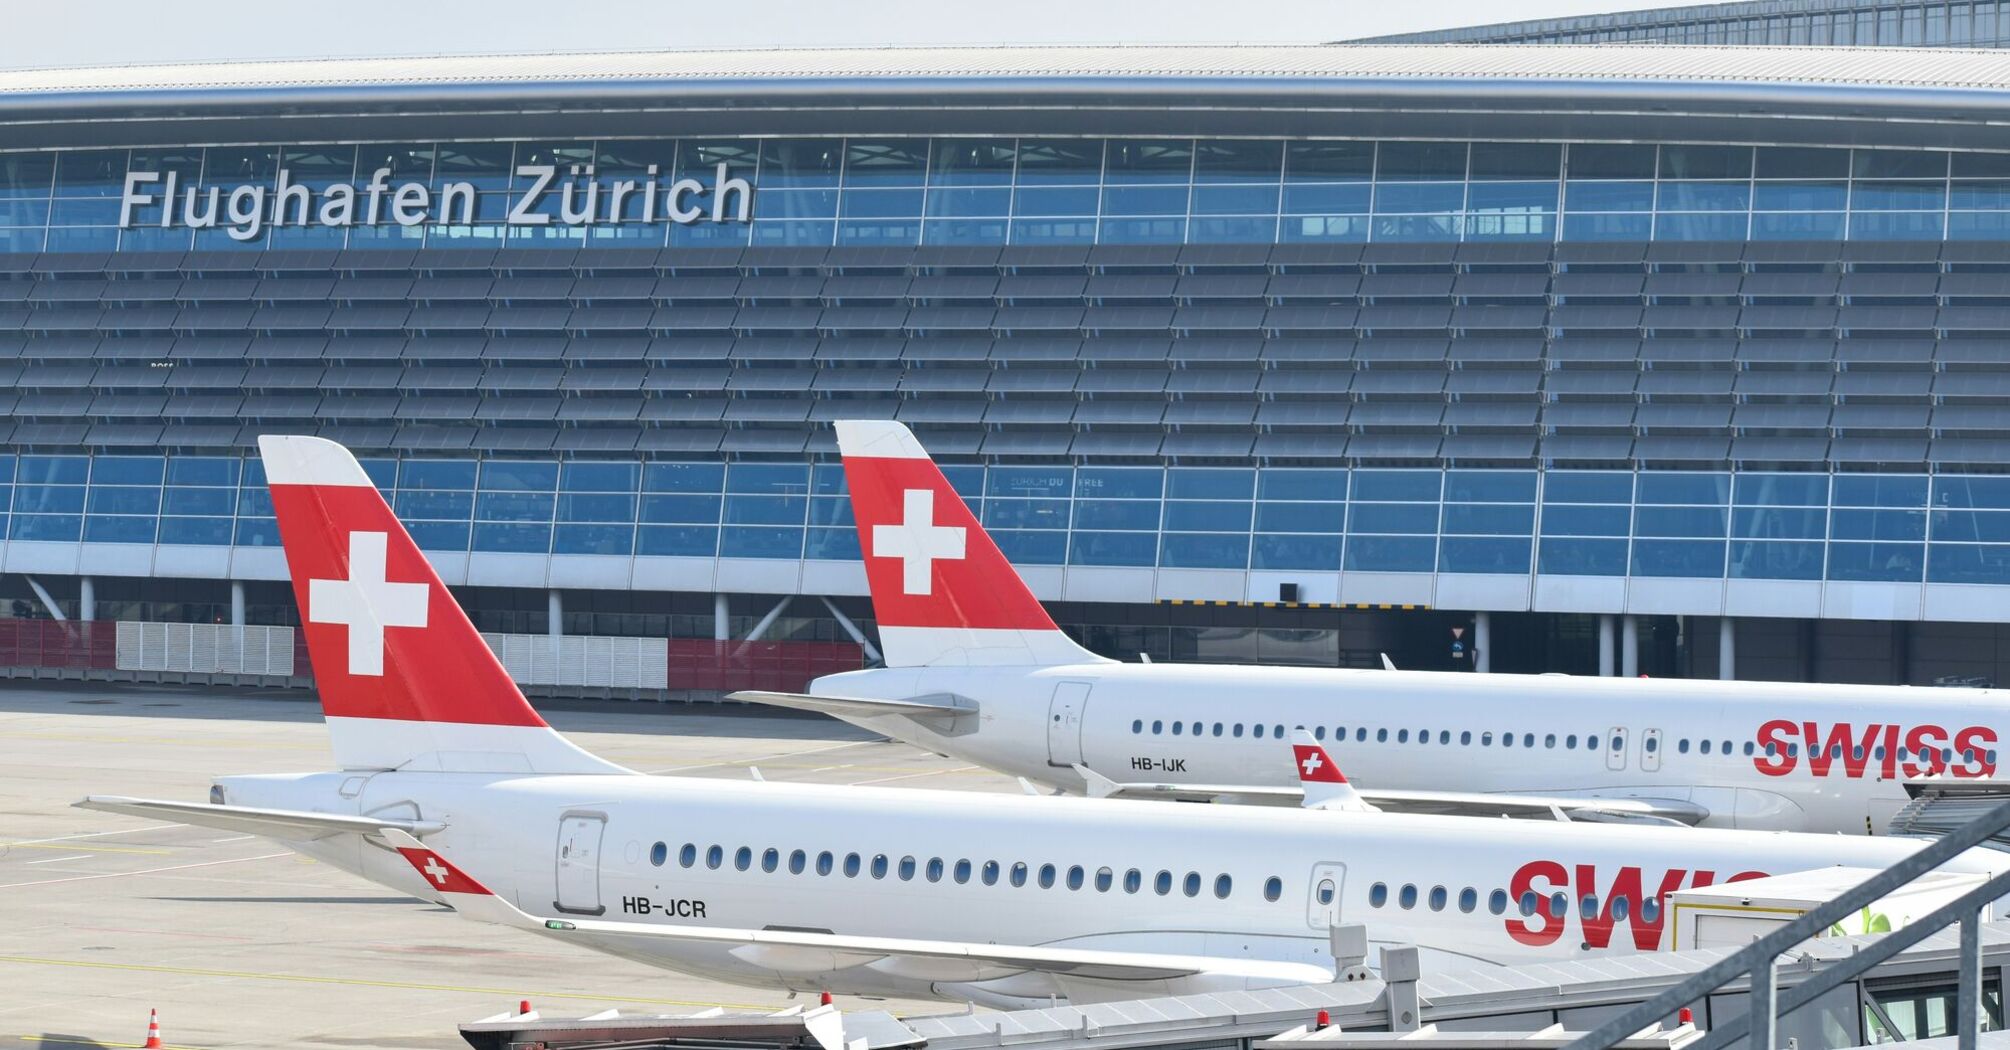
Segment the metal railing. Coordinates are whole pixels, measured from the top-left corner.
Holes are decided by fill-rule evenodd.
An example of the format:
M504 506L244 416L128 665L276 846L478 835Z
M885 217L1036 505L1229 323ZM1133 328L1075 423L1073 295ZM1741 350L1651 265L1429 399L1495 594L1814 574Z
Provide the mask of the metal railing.
M1980 910L1992 901L2010 893L2010 870L1994 876L1975 889L1863 947L1857 953L1777 996L1775 965L1781 955L1970 848L1981 845L2010 827L2010 803L2004 803L1840 896L1808 912L1660 994L1620 1014L1565 1046L1564 1050L1606 1050L1742 976L1751 977L1748 1014L1719 1025L1685 1050L1715 1050L1749 1034L1752 1050L1775 1050L1778 1020L1956 921L1960 923L1956 1017L1957 1050L1975 1050L1979 1036L1981 975Z

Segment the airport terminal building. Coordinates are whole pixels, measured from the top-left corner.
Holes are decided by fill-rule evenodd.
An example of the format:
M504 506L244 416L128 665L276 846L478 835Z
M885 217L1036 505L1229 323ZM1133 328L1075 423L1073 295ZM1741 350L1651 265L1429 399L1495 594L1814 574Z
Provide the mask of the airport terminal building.
M2010 151L2010 55L1992 51L1547 46L1308 46L703 52L288 62L0 73L0 616L286 624L295 616L253 442L260 433L318 433L354 447L486 631L684 638L870 639L871 619L829 422L896 417L917 431L1063 624L1111 655L1446 667L1452 627L1496 669L1923 682L2010 675Z

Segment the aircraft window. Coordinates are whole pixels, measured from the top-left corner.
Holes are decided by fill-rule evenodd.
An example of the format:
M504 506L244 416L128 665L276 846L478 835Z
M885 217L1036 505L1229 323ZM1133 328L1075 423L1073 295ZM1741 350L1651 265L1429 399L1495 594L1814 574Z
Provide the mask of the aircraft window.
M1161 735L1163 728L1163 722L1155 720L1152 724L1151 731L1153 735Z
M780 855L777 849L770 847L765 850L762 855L762 868L764 872L771 873L775 872L779 866Z
M898 875L901 881L911 881L915 876L918 864L912 855L902 857L897 867Z
M1640 907L1641 913L1640 919L1643 923L1652 924L1657 922L1661 908L1660 899L1656 897L1643 900Z
M823 851L818 854L816 861L816 873L821 876L827 876L832 873L834 857L830 851Z
M1371 886L1368 899L1371 907L1380 908L1386 906L1388 895L1388 889L1385 883L1377 882Z
M1541 898L1531 890L1523 893L1518 901L1521 914L1526 917L1531 917L1536 914Z
M697 857L697 848L695 844L687 843L680 848L679 855L679 862L681 867L688 868L695 866Z
M1099 868L1095 874L1094 884L1097 892L1106 893L1110 891L1114 885L1114 873L1112 869L1106 866Z
M1135 734L1141 734L1143 726L1143 721L1141 719L1133 721L1132 732Z
M972 870L971 862L966 859L958 859L952 869L952 877L957 884L964 884L969 881Z
M980 877L984 885L988 886L995 885L998 880L1000 872L1000 865L996 860L986 861L982 868Z
M1244 730L1244 726L1240 723L1232 724L1231 731L1232 737L1239 738L1243 736Z
M1886 749L1883 745L1879 745L1874 750L1874 758L1878 761L1883 761L1886 756Z
M1448 903L1448 890L1443 886L1436 886L1431 889L1427 899L1431 911L1442 911Z
M1545 736L1545 747L1551 749L1555 748L1557 741L1557 736L1552 733Z
M1264 892L1265 899L1270 902L1276 902L1282 895L1282 881L1280 877L1272 876L1265 881Z
M1356 742L1365 742L1367 735L1367 731L1365 727L1357 727L1355 731L1355 738Z
M1387 728L1377 729L1376 737L1377 743L1385 743L1388 739L1388 732Z
M653 866L661 867L668 859L668 848L665 842L657 842L651 847L650 856L650 861Z
M1864 749L1862 745L1858 744L1853 746L1851 750L1851 755L1852 759L1860 761L1865 758Z
M1073 865L1067 870L1066 879L1067 888L1071 890L1080 890L1084 884L1085 878L1085 870L1079 865Z
M1551 917L1562 918L1567 915L1570 903L1566 894L1559 891L1550 896L1548 904L1548 912Z
M1974 752L1972 748L1970 749L1964 749L1961 753L1963 763L1973 763L1974 759ZM1860 752L1856 757L1861 758Z
M1460 735L1460 744L1463 746L1470 746L1472 739L1472 733L1469 731L1462 731Z
M1154 890L1157 895L1164 896L1171 892L1174 879L1171 871L1161 870L1154 878Z
M1185 895L1191 898L1199 896L1202 886L1202 878L1198 872L1188 872L1183 881L1183 888Z
M1217 875L1214 885L1214 891L1217 899L1228 899L1232 890L1232 878L1227 874Z
M1125 893L1136 894L1142 889L1143 881L1142 872L1138 869L1133 868L1126 871L1123 884Z
M1624 741L1623 736L1615 735L1611 740L1611 750L1618 753L1624 749Z
M1653 753L1658 751L1658 738L1649 735L1644 742L1644 750L1649 753Z
M1345 727L1336 727L1334 731L1334 740L1337 742L1342 742L1346 740L1347 736L1347 731Z
M1251 730L1253 738L1262 738L1265 733L1265 727L1260 724L1252 724Z
M735 870L746 871L751 867L753 855L752 850L748 847L742 846L736 850L734 860Z
M706 854L706 866L710 869L717 869L722 865L724 858L724 852L722 847L716 844L709 847Z
M1534 734L1530 733L1523 734L1523 746L1526 748L1533 748L1535 740Z
M1789 757L1799 757L1799 746L1795 743L1790 743L1786 746L1786 750Z
M1463 913L1472 913L1478 905L1478 893L1473 887L1466 887L1461 890L1458 899L1459 910Z
M1285 730L1283 725L1273 725L1273 736L1276 738L1281 738L1284 734Z
M1406 883L1400 889L1398 895L1399 906L1405 910L1410 910L1416 906L1418 898L1418 891L1415 885Z
M942 879L945 869L944 861L938 857L931 857L925 868L926 877L929 882L938 882Z
M1753 755L1755 750L1755 746L1753 741L1745 741L1743 747L1743 752L1745 756L1749 757ZM1768 754L1772 753L1769 744Z
M1489 893L1488 906L1489 912L1494 915L1501 915L1506 911L1508 903L1508 895L1505 890L1497 889Z
M1322 905L1332 904L1336 895L1336 887L1333 879L1321 879L1315 890L1315 897L1318 903Z
M1491 746L1493 743L1493 734L1490 732L1483 732L1481 736L1481 746Z
M1944 764L1952 764L1954 754L1952 748L1943 748L1941 751L1942 760Z
M1701 754L1708 755L1712 753L1713 742L1708 739L1699 740L1699 750Z
M1449 731L1440 731L1439 738L1439 743L1442 745L1448 745L1450 742L1450 737L1451 735Z
M789 860L789 870L791 874L800 874L805 870L807 857L805 851L799 849L791 852Z
M1212 735L1217 738L1223 736L1224 724L1220 722L1215 722L1212 726Z
M1597 897L1591 893L1581 897L1579 902L1581 919L1588 920L1595 918L1598 914Z
M888 872L889 862L887 856L883 854L876 854L872 859L870 866L870 874L875 879L884 879Z
M1503 747L1510 748L1514 746L1515 740L1515 735L1511 732L1501 734L1501 743Z
M1409 738L1409 731L1405 729L1398 730L1397 739L1397 743L1407 743Z
M1588 735L1586 738L1586 749L1591 750L1598 750L1598 738L1594 735Z
M1611 911L1613 920L1617 922L1626 920L1630 909L1630 902L1628 898L1622 896L1618 896L1611 899L1608 905Z
M1568 750L1577 748L1578 738L1576 734L1569 734L1566 738L1565 746Z
M1182 722L1176 720L1171 725L1171 734L1177 736L1182 734Z
M1021 887L1027 882L1028 866L1025 862L1015 862L1010 869L1010 884L1014 887Z
M1727 740L1722 742L1721 753L1729 756L1733 750L1733 743Z
M1055 882L1057 870L1053 864L1042 864L1038 870L1037 882L1040 888L1051 888Z
M860 855L854 852L846 855L844 859L843 868L844 875L848 878L855 878L860 874L862 859Z
M1324 726L1319 726L1314 729L1315 740L1324 741L1326 737L1326 730Z

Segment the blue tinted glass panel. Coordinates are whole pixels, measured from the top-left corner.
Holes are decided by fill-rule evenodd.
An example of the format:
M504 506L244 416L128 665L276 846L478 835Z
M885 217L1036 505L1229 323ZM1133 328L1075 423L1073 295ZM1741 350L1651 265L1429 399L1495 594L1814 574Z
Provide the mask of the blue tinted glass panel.
M76 541L81 537L82 515L15 514L11 519L9 536L13 539L24 540Z
M1050 529L1064 529L1068 526L1070 503L1066 500L1030 500L993 498L984 502L982 523L991 528Z
M1857 212L1850 216L1850 236L1856 239L1879 240L1939 240L1944 236L1945 215L1940 212Z
M1846 581L1920 582L1925 548L1922 544L1878 542L1852 543L1829 543L1828 556L1828 579Z
M557 519L561 521L582 522L633 522L636 516L636 496L612 493L561 493L558 499Z
M736 525L802 525L806 520L808 498L800 496L731 496L725 502L725 523Z
M1535 514L1533 505L1489 504L1448 504L1444 506L1442 532L1449 534L1506 535L1530 536L1533 531Z
M1284 188L1282 209L1286 215L1367 213L1370 209L1372 186L1366 183L1352 184L1292 184Z
M552 519L555 497L549 493L511 492L496 492L484 491L476 498L475 518L486 521L537 521L548 522ZM481 545L477 533L477 547Z
M990 496L1067 496L1071 493L1072 471L1066 467L1032 467L994 466L987 471L986 494Z
M1983 477L1946 475L1936 478L1934 484L1934 506L1939 507L1964 507L2010 509L2010 477Z
M1135 499L1158 499L1162 492L1165 472L1158 469L1110 468L1083 467L1076 472L1074 494L1078 498Z
M730 493L784 494L792 495L806 493L808 489L809 475L808 465L758 464L734 464L727 478L726 491Z
M1529 571L1531 559L1531 542L1527 539L1457 537L1445 537L1441 542L1439 556L1439 572L1459 573L1511 574L1524 575Z
M994 540L1008 560L1015 564L1065 564L1067 537L1066 532L1005 530L992 533Z
M643 497L641 507L641 521L650 522L715 524L720 521L724 499L716 495L652 495Z
M1079 529L1111 529L1155 531L1159 528L1160 504L1155 501L1078 500L1074 504L1074 528Z
M1845 475L1834 477L1833 502L1835 506L1923 507L1927 504L1928 478L1924 476L1890 475Z
M1465 205L1465 185L1461 183L1379 183L1375 190L1374 210L1379 213L1409 214L1458 211Z
M1256 507L1256 531L1261 532L1338 533L1343 531L1345 519L1345 505L1336 503L1280 502L1259 502Z
M1763 181L1756 184L1753 197L1754 210L1771 211L1841 211L1849 206L1849 184L1842 181Z
M809 510L809 523L813 525L832 526L850 526L855 523L850 500L843 498L825 498L812 498Z
M1478 471L1456 470L1447 472L1445 478L1445 499L1469 502L1533 502L1536 496L1537 476L1534 471Z
M402 465L399 487L403 489L435 489L466 490L473 489L476 483L477 463L473 461L406 460ZM494 485L492 478L490 487L502 487Z
M1818 580L1822 578L1824 545L1818 542L1789 542L1738 540L1730 543L1729 558L1730 575L1734 578L1759 579Z
M83 511L86 489L81 486L48 485L16 485L13 507L15 511L25 513L73 513Z
M1677 537L1724 537L1726 528L1727 512L1721 508L1642 506L1635 510L1634 533L1638 536Z
M1012 212L1019 215L1092 216L1097 214L1101 192L1093 186L1073 187L1018 188L1015 192Z
M1543 497L1545 503L1631 503L1633 490L1633 474L1612 472L1551 472L1543 479Z
M2010 542L2010 512L1984 511L1937 511L1930 518L1931 539L1937 541L1992 542Z
M1167 495L1171 498L1209 500L1248 500L1254 493L1255 471L1174 467L1167 471Z
M237 522L235 544L239 546L278 547L281 543L276 521L270 518L241 518Z
M953 489L974 508L979 502L984 494L985 468L973 466L941 466L941 470Z
M1722 505L1728 501L1730 477L1725 474L1703 473L1664 473L1650 472L1639 475L1639 503Z
M725 465L710 463L649 463L644 466L643 489L650 492L683 492L718 493L724 489Z
M1108 532L1094 532L1076 531L1071 538L1070 562L1074 564L1093 565L1146 566L1156 564L1158 536L1154 533Z
M1652 215L1568 213L1563 218L1562 231L1563 239L1574 241L1636 241L1649 239L1653 228Z
M1250 537L1243 533L1221 533L1217 534L1170 534L1161 538L1159 564L1166 567L1243 569L1247 566L1250 548Z
M228 488L185 488L169 487L164 490L163 512L168 514L229 516L233 513L236 496L235 490Z
M1261 570L1339 570L1341 563L1341 539L1337 536L1303 535L1258 535L1253 538L1251 568Z
M924 202L923 192L918 189L848 189L841 194L840 215L849 218L876 218L918 216L922 213Z
M1236 185L1232 186L1199 186L1194 189L1191 202L1191 210L1194 215L1234 215L1275 214L1279 207L1279 191L1277 186Z
M560 490L575 492L634 492L637 488L639 465L632 463L609 463L569 462L562 465L559 486Z
M407 522L407 527L418 546L425 550L462 552L468 550L470 535L470 526L464 523L446 522Z
M1844 238L1845 216L1841 213L1761 213L1752 216L1751 235L1754 240L1840 240Z
M1631 510L1626 506L1578 505L1545 505L1542 514L1542 534L1546 536L1625 536L1630 534Z
M1831 536L1836 539L1851 540L1887 540L1904 541L1925 539L1926 512L1920 511L1835 509L1831 515Z
M482 466L481 488L487 490L525 492L550 492L556 488L559 464L548 462L519 462L490 460Z
M1258 496L1264 500L1328 500L1337 501L1346 498L1349 477L1345 470L1313 469L1269 468L1258 473Z
M1350 571L1429 572L1435 567L1437 541L1435 537L1373 536L1354 535L1349 537L1345 551L1345 568Z
M231 543L233 521L229 518L191 518L168 517L161 519L158 542L165 544L226 546Z
M155 542L156 524L159 519L151 516L103 516L93 515L86 518L84 532L84 541L98 543L135 543L150 544Z
M1189 221L1188 243L1270 243L1274 238L1277 222L1272 216L1255 217L1217 217L1195 218Z
M1650 182L1588 181L1571 180L1565 184L1566 209L1573 212L1645 212L1652 210L1654 197L1654 184Z
M1164 527L1168 532L1248 532L1252 522L1252 506L1246 502L1170 500L1165 504Z
M1409 471L1366 470L1354 472L1350 498L1354 500L1387 501L1414 501L1435 502L1439 497L1442 475L1435 471Z
M470 492L406 491L397 492L394 504L397 514L404 519L443 519L466 520L472 516L475 495Z
M1639 576L1670 577L1720 578L1725 575L1726 548L1723 541L1670 540L1666 539L1636 539L1633 544L1632 555L1633 574Z
M785 528L738 526L728 526L720 530L720 557L735 557L794 559L801 557L804 535L803 528Z
M634 526L611 524L561 524L555 527L553 553L562 554L628 555L633 552Z
M1010 213L1011 190L1002 188L965 188L933 189L928 192L925 205L926 215L934 217L1003 216Z
M1862 180L1855 183L1848 207L1858 211L1938 211L1950 205L1946 188L1938 181L1926 182L1882 181ZM1973 203L1977 198L1958 189L1952 207L1993 207L1998 205Z
M161 489L150 487L93 485L90 490L86 510L94 514L142 514L151 515L159 513L161 504Z
M1540 573L1557 575L1626 576L1628 542L1624 540L1570 539L1542 539L1538 545Z
M92 484L133 485L158 485L163 481L164 461L161 457L123 457L101 456L94 458L91 477Z
M1818 540L1827 538L1828 511L1821 508L1737 508L1732 511L1732 536L1759 539L1809 539Z
M1096 224L1093 218L1076 219L1014 219L1011 224L1010 242L1014 244L1090 244L1096 239Z
M1440 509L1434 504L1355 503L1350 505L1348 532L1355 533L1436 534Z
M855 562L863 558L856 530L848 528L810 528L807 534L805 558Z
M242 517L267 517L273 514L269 490L259 483L257 487L249 487L252 483L247 479L247 487L238 489L237 514Z
M552 527L548 524L476 523L473 533L473 549L479 551L529 553L549 553Z
M2010 583L2010 546L1997 546L1966 544L1933 544L1928 547L1927 582L2005 585Z
M1748 218L1744 213L1711 214L1707 213L1664 213L1657 215L1654 236L1658 240L1693 241L1731 241L1744 240L1747 234Z
M1554 182L1476 182L1471 185L1466 206L1469 211L1552 212L1557 208L1559 185Z
M1743 505L1768 506L1827 506L1829 477L1821 474L1740 474L1735 476L1734 498L1736 503Z
M1185 215L1188 210L1189 189L1184 186L1112 186L1103 191L1101 210L1103 215Z
M1106 243L1139 244L1169 244L1182 242L1185 236L1186 222L1183 218L1155 218L1151 219L1104 219L1098 225L1097 240Z
M1370 227L1368 218L1362 217L1305 216L1288 218L1279 226L1278 238L1285 242L1319 242L1358 243L1367 241Z
M74 456L23 455L18 459L17 483L31 483L81 485L87 481L90 461L88 457Z
M643 555L699 557L714 557L717 552L719 530L715 527L695 526L662 526L644 525L639 528L637 553Z

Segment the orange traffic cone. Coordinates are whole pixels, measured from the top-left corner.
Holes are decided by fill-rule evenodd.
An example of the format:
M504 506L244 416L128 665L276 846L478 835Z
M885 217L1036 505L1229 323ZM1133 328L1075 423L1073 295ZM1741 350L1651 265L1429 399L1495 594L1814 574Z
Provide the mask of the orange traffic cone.
M163 1046L161 1039L157 1010L150 1010L150 1015L145 1042L143 1044L143 1050L162 1050Z

